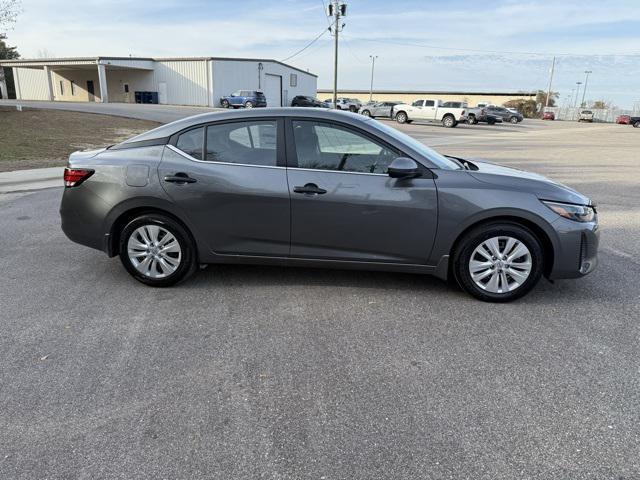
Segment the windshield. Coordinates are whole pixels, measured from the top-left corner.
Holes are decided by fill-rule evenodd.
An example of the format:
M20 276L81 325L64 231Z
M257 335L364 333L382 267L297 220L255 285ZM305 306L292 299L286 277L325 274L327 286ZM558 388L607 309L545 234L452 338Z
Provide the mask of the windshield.
M370 124L379 130L392 136L427 158L439 168L451 170L458 170L462 169L461 165L453 160L446 157L432 149L410 136L392 127L377 121L371 121Z

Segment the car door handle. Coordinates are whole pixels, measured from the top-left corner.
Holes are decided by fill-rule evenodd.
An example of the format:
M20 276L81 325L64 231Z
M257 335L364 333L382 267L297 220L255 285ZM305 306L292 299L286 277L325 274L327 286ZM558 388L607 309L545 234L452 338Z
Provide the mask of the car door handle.
M179 172L174 175L168 175L164 177L164 181L166 182L173 183L195 183L197 180L194 178L190 177L185 173Z
M327 192L327 190L320 188L315 184L311 183L309 183L303 186L295 186L294 188L294 192L296 193L313 194L323 194Z

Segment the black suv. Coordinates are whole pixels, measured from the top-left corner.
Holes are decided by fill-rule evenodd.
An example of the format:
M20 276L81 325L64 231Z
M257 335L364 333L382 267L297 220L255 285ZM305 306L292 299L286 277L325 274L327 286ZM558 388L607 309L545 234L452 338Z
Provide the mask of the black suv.
M310 96L305 96L299 95L301 96L295 96L292 101L292 107L310 107L329 108L328 104Z
M523 116L521 113L512 111L506 108L497 106L489 106L485 107L487 115L489 115L502 118L503 121L508 121L513 124L519 123L523 120Z

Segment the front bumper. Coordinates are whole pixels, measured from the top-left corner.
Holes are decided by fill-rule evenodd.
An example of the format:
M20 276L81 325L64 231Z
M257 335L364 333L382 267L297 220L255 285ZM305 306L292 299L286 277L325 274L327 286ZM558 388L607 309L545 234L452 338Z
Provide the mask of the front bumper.
M575 222L561 217L552 224L558 236L558 244L554 253L554 259L553 266L549 275L549 279L558 279L577 278L591 273L596 267L598 263L598 253L600 230L597 221L586 223Z

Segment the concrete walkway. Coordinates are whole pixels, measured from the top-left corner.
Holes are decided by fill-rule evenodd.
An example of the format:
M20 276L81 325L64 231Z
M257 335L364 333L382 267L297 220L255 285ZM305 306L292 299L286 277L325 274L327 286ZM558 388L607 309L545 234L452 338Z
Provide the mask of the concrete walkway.
M13 106L20 105L24 108L53 109L64 110L120 116L130 118L154 121L162 123L168 123L179 119L198 114L217 111L224 111L224 109L218 108L148 104L104 103L45 101L0 100L0 106Z
M7 172L0 172L0 194L12 193L38 190L48 188L63 186L63 167L46 168L23 170Z

